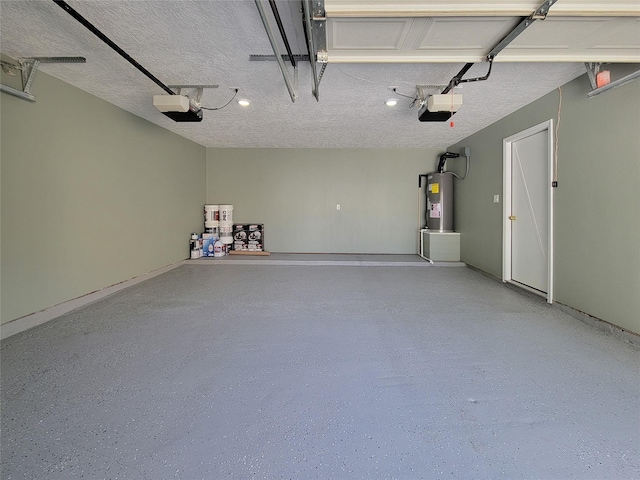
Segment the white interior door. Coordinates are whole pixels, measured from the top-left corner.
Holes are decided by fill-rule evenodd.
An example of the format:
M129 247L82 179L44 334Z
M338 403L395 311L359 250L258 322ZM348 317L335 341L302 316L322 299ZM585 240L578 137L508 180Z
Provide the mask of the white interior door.
M510 219L512 248L511 279L545 293L547 292L548 263L548 220L546 154L548 149L546 132L540 132L512 143L512 182L511 215Z
M552 302L552 240L551 149L552 138L550 121L505 140L505 238L504 279L536 291L541 294L546 294L548 301Z

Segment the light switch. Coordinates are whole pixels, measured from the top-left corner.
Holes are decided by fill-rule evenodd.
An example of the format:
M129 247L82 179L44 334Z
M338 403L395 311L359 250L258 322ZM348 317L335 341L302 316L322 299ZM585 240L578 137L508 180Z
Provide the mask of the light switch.
M500 196L498 195L494 195L493 198L493 202L495 203L499 203L500 199Z
M338 204L337 203L336 210L340 211L341 210L341 206L342 205Z

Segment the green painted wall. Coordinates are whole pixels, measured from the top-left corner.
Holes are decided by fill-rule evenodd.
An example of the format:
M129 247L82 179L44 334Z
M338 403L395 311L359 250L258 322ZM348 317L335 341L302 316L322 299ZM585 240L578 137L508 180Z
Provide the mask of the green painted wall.
M205 197L206 152L204 148L39 71L31 90L35 94L36 104L2 93L0 98L1 106L1 319L3 323L157 269L189 257L188 234L202 228L202 207Z
M265 223L265 249L274 252L353 253L418 253L419 220L424 225L424 199L418 195L418 174L433 171L440 150L433 149L211 149L207 150L207 203L228 203L234 205L234 221ZM336 204L341 204L341 211L336 210Z
M553 300L640 334L640 81L636 81L590 99L585 98L590 86L586 74L562 87L562 106L558 140L558 188L554 191L555 292ZM502 277L502 204L492 204L493 194L502 194L502 139L550 119L557 119L560 93L556 90L450 148L454 151L463 146L471 146L471 173L468 179L456 184L456 228L461 234L461 255L463 261L498 277Z

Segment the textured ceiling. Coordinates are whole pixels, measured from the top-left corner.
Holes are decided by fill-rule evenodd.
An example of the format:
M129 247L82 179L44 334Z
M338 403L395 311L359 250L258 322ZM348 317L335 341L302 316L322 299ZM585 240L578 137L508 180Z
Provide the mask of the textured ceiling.
M412 99L400 97L396 108L388 108L383 101L395 95L388 87L395 86L400 94L414 97L417 85L445 86L464 63L421 63L379 64L329 63L321 82L319 103L311 94L311 70L308 63L300 64L296 102L292 103L277 63L272 61L249 62L250 54L273 54L253 0L207 1L165 0L135 1L116 0L86 1L71 0L67 2L165 84L219 84L219 88L205 90L202 100L203 107L223 106L233 95L231 88L239 88L238 98L249 98L251 106L243 109L234 101L220 111L205 111L202 123L176 123L159 113L152 105L152 95L164 93L161 89L52 2L48 0L1 0L1 53L16 58L47 56L85 56L87 64L49 64L39 66L41 70L206 147L447 147L586 72L583 63L495 63L489 81L464 84L459 92L463 94L464 104L453 118L455 126L446 123L422 123L418 121L418 107L410 108ZM298 2L279 1L278 5L295 53L305 53ZM476 64L467 76L485 75L487 64ZM452 31L450 35L464 35L460 32Z

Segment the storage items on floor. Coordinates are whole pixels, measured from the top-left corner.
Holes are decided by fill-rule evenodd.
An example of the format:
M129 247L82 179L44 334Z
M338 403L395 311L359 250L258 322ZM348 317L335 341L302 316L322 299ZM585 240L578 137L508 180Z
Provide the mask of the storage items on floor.
M233 251L263 251L264 233L264 224L233 224L233 237L234 241L233 246Z
M190 259L196 259L202 257L222 257L228 255L231 250L242 252L264 252L264 225L252 223L233 224L233 205L209 205L204 205L204 234L192 233L190 243Z
M233 209L233 205L219 205L220 221L220 239L223 245L231 245L233 242L233 221L232 217Z
M226 245L221 242L217 234L208 233L204 233L200 235L196 233L191 234L190 247L190 258L195 259L203 257L221 257L228 255L231 245Z

